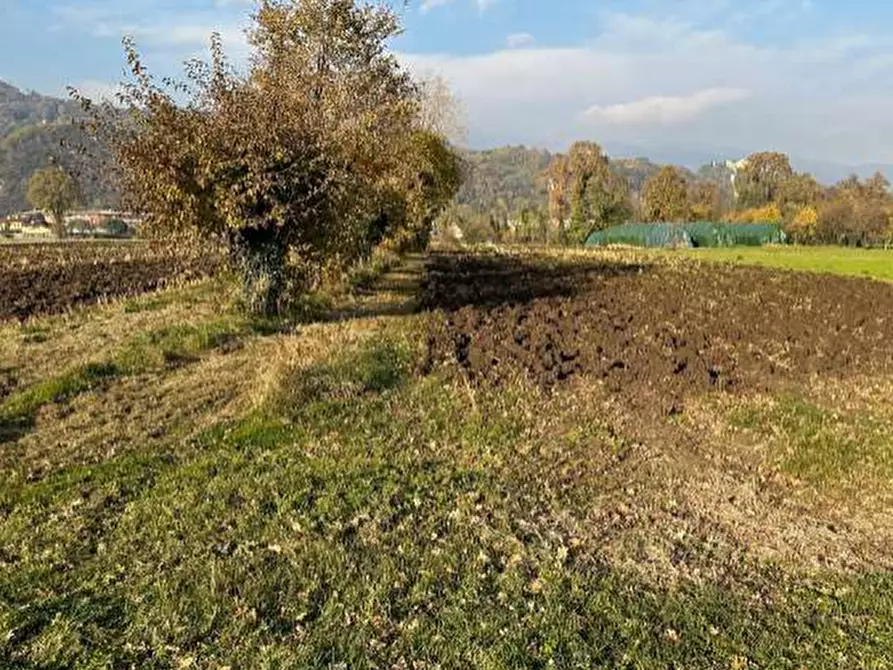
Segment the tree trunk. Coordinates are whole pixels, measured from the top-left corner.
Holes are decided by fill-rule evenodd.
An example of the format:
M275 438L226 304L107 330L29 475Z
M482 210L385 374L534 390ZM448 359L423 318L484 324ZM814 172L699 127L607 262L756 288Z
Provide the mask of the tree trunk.
M230 261L241 282L243 295L247 309L252 313L268 316L278 314L286 283L286 249L274 225L258 228L249 228L231 231L228 238Z
M65 222L65 216L64 212L53 212L52 216L53 220L53 233L60 239L67 237L67 232Z

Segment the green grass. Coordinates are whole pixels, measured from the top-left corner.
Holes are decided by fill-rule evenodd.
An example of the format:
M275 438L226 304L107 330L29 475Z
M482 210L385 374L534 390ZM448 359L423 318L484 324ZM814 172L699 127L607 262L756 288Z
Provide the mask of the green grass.
M519 381L480 387L445 367L421 375L425 341L422 315L374 322L319 324L232 354L260 367L280 365L252 407L188 433L127 449L106 435L87 457L32 468L42 455L40 425L29 444L7 443L10 479L0 486L0 667L81 670L104 668L298 668L341 669L416 668L543 668L714 669L889 668L893 638L893 575L883 571L822 572L763 560L728 549L729 540L708 516L686 517L685 505L639 488L650 468L663 480L679 475L659 460L672 454L629 441L606 420L605 405L593 389L546 391ZM261 335L277 338L290 324L221 314L190 325L148 326L93 364L40 381L5 398L0 418L30 421L44 404L66 402L121 375L175 396L184 376L210 386L223 383L186 364L210 351ZM730 421L768 445L772 468L836 492L842 480L861 482L893 476L887 424L866 414L835 412L790 395L737 409ZM643 565L651 542L665 541L677 578L663 579L608 552L612 532L628 533ZM149 392L100 402L146 402ZM625 515L605 525L620 501L629 507ZM37 449L20 468L18 450ZM138 422L146 409L134 406L127 416ZM678 420L669 430L699 430Z
M187 363L195 360L201 353L235 340L247 332L246 324L237 322L234 318L224 318L218 320L197 324L178 324L135 335L114 357L122 369L132 374L144 372L165 366Z
M121 309L126 314L134 314L159 311L174 305L196 305L211 301L220 301L225 294L234 291L232 280L225 276L209 280L198 281L190 285L167 289L148 294L125 299L121 301Z
M67 401L79 394L89 390L99 383L119 375L121 370L113 363L91 363L74 369L57 377L51 378L10 396L0 406L0 430L9 425L30 422L41 407L57 402Z
M691 257L706 261L729 262L775 268L869 278L888 281L893 281L893 251L836 247L814 247L781 246L777 247L754 247L699 249L681 252Z
M327 362L293 374L285 383L276 401L278 407L287 412L311 403L323 401L349 401L368 393L375 393L396 387L405 382L411 371L413 363L413 352L408 341L376 337L371 340L364 349L358 352L349 352L335 361Z
M316 366L285 377L281 397L292 399L202 433L189 448L153 455L128 454L88 467L69 468L3 492L0 504L0 666L12 668L198 667L319 668L716 668L887 667L893 642L893 579L888 575L828 576L802 581L770 566L741 565L723 583L706 581L661 588L601 560L598 542L585 536L585 515L610 482L594 473L624 445L594 418L530 388L506 387L498 394L476 393L443 375L416 377L411 339L392 332ZM565 433L542 433L543 418L562 414L578 418Z
M169 302L159 298L151 299L131 299L124 301L123 306L124 313L129 314L158 311L165 308Z
M850 495L854 489L865 489L890 481L893 476L893 443L889 423L860 413L833 412L786 394L769 404L740 408L731 415L732 425L761 433L773 447L773 458L782 471L826 492L838 491Z
M68 402L77 396L93 389L100 383L193 362L204 352L229 344L235 345L239 338L253 332L263 332L270 327L264 322L225 317L218 320L197 324L181 324L136 334L120 350L113 352L105 359L82 365L13 393L0 404L0 437L4 433L30 427L38 411L46 405Z
M52 336L52 330L46 324L36 323L26 324L21 325L19 331L21 335L21 340L23 344L41 344L48 341Z

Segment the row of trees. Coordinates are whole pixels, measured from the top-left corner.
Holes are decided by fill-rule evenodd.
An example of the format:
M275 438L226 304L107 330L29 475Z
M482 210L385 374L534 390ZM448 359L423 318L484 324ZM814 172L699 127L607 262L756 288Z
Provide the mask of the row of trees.
M802 207L790 222L789 229L795 239L805 243L824 243L863 246L880 245L889 246L893 241L893 201L889 192L890 184L884 175L878 173L863 182L855 176L851 176L823 192L817 200Z
M566 244L581 244L591 232L632 220L663 221L716 220L723 208L722 191L717 183L695 179L693 174L671 166L659 168L645 159L612 162L600 146L593 142L576 142L567 153L550 156L545 168L531 178L530 193L543 192L542 202L534 198L495 198L489 207L476 208L469 203L462 203L448 210L440 221L444 230L460 230L465 239L476 242L487 240Z
M893 235L893 202L888 181L880 172L863 182L854 175L830 188L823 187L812 175L795 172L785 153L763 152L750 155L731 177L732 191L724 193L719 182L689 179L676 167L666 166L646 181L636 207L631 202L623 185L600 170L590 171L601 184L595 193L607 210L589 209L587 232L608 227L638 209L638 218L644 221L679 222L695 221L768 222L783 224L793 240L803 243L828 243L865 246L889 243ZM551 203L561 202L562 189L553 189ZM573 232L582 229L572 213L569 227ZM560 160L555 163L562 171L564 162ZM605 163L603 159L598 166L602 170ZM630 203L625 209L621 202Z
M781 223L795 242L864 245L889 244L893 235L893 202L888 181L881 173L863 181L853 176L827 189L808 174L795 173L786 154L771 152L752 154L733 170L721 165L697 175L677 166L656 167L646 162L650 175L635 185L617 161L612 162L597 144L591 142L577 142L566 155L555 155L540 176L545 196L542 203L523 203L512 212L503 199L481 212L466 206L452 209L445 219L447 226L460 228L472 240L492 239L572 244L582 242L591 232L629 221L662 222L719 221L750 223Z
M331 269L341 269L368 256L382 242L402 248L424 244L434 218L455 195L462 179L462 162L445 137L454 113L443 87L413 80L389 49L389 41L401 31L400 16L386 3L349 0L261 0L248 35L253 52L247 73L238 74L229 66L218 36L212 38L210 62L193 61L187 65L186 80L171 87L150 76L132 42L124 42L131 76L117 105L97 106L75 93L91 116L91 130L112 151L126 207L147 214L146 231L204 242L222 241L243 281L247 303L255 312L276 312L292 281L305 288Z

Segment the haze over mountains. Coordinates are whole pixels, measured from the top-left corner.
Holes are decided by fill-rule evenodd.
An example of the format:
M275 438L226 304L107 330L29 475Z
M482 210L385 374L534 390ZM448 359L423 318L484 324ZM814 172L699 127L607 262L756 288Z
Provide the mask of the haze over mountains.
M27 180L34 171L54 160L67 161L66 152L60 145L85 141L81 131L72 122L81 114L78 105L69 100L23 91L0 80L0 216L29 208L25 195ZM466 203L488 203L500 197L510 202L542 200L545 195L542 185L537 183L537 177L548 164L553 152L548 150L516 146L488 149L476 147L465 152L471 167L469 180L458 199ZM647 146L637 146L615 142L607 138L595 138L614 159L614 168L628 178L633 191L638 191L645 179L656 171L660 164L670 163L686 167L694 179L700 166L725 159L737 159L752 152L774 147L719 148L711 155L696 151L660 152L649 151ZM810 172L822 183L831 184L854 173L865 178L879 170L893 180L893 164L847 165L792 156L793 167L799 171ZM111 205L115 195L97 180L83 185L86 203L92 206Z

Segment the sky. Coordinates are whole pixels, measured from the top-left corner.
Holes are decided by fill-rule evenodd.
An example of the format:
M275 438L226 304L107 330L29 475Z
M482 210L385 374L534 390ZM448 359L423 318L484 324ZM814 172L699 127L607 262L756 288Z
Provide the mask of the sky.
M695 165L712 158L734 158L756 150L780 150L802 160L843 164L893 163L893 3L888 0L432 0L412 0L403 13L406 31L392 46L406 65L420 75L443 75L462 102L470 145L479 148L517 143L562 150L577 138L598 141L614 155L648 155L655 159ZM149 68L160 75L177 74L183 59L204 53L211 31L220 31L232 60L244 62L249 52L243 33L251 12L252 0L0 0L0 78L22 88L59 96L71 84L93 95L112 90L122 73L121 37L134 36Z

